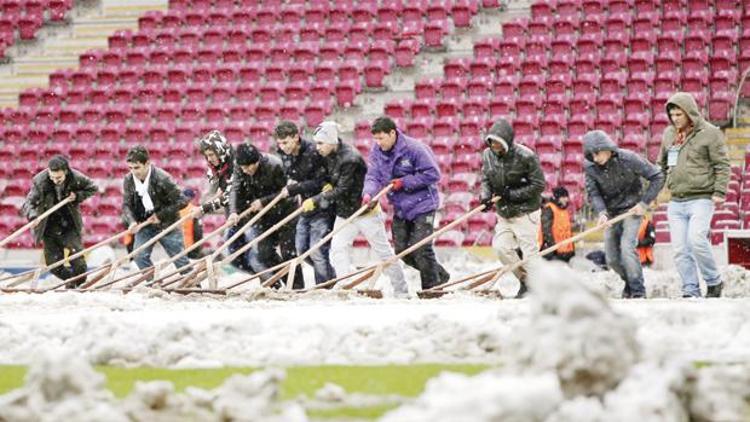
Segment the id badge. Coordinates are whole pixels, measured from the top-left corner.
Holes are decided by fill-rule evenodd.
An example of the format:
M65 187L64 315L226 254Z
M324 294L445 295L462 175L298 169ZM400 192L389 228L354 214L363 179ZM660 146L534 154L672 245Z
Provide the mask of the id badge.
M677 165L679 153L679 148L677 147L671 147L668 152L667 157L667 166L672 167Z

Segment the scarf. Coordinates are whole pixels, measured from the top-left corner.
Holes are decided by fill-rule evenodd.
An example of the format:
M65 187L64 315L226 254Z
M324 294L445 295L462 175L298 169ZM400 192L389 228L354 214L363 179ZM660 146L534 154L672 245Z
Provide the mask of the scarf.
M692 132L694 128L692 124L690 124L682 130L678 131L675 141L674 140L674 145L678 146L682 145L685 141L688 135Z
M137 177L133 176L134 183L136 192L140 196L144 209L147 214L154 210L154 206L148 190L152 169L151 165L144 181L140 181Z

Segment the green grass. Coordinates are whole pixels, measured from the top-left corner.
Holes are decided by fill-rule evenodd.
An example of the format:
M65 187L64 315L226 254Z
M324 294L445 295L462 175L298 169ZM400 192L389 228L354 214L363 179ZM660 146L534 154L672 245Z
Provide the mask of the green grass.
M448 371L470 374L475 374L489 368L485 365L457 365L421 364L415 365L352 366L339 365L286 367L287 376L282 386L282 399L287 400L303 395L312 397L315 392L327 383L335 383L350 393L363 393L377 395L394 394L412 398L422 392L427 381L441 372ZM107 387L119 398L127 396L132 390L137 381L167 380L173 383L177 391L182 391L189 386L212 389L222 384L226 378L234 374L249 374L257 368L181 369L100 367L96 369L107 377ZM391 404L372 407L362 408L341 407L336 409L311 411L309 415L318 418L338 418L345 417L369 419L380 416L393 407ZM27 367L21 366L0 366L0 395L22 386Z

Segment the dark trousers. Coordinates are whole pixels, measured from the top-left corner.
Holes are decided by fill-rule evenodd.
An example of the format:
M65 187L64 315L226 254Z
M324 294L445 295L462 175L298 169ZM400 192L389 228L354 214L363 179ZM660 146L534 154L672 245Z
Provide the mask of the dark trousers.
M79 252L83 249L80 233L73 230L68 230L62 233L56 232L46 233L43 237L45 263L48 265L55 263L65 258L65 249L69 250L69 256ZM74 259L70 262L51 270L51 273L62 280L66 280L87 272L87 265L83 256ZM86 276L66 285L67 288L74 288L86 282Z
M275 266L285 261L296 258L295 237L296 220L286 224L281 228L272 234L265 238L249 249L245 255L246 263L254 273L258 273ZM252 227L245 234L245 241L249 242L258 237L266 231L267 227ZM294 276L293 289L300 289L304 288L304 281L301 267L297 266ZM264 281L273 276L272 272L259 277ZM286 275L282 280L286 281ZM279 251L275 250L278 246Z
M411 221L399 218L394 218L392 227L392 231L396 255L407 249L421 240L431 235L434 231L434 212L430 212L419 216ZM437 260L431 241L403 258L404 263L418 270L420 274L422 289L428 289L449 280L450 275Z
M252 272L252 268L247 264L247 260L245 259L244 254L241 254L231 261L231 265L238 269L248 272ZM232 254L246 244L245 237L240 236L228 246L228 255ZM226 231L225 236L225 240L227 240L236 234L240 226L232 226Z

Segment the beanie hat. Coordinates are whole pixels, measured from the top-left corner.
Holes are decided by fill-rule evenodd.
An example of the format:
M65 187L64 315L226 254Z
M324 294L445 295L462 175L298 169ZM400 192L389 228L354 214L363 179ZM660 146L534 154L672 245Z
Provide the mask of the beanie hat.
M569 197L569 193L567 189L565 187L559 186L561 187L557 187L552 190L553 197L557 200L564 197Z
M251 165L259 162L261 158L261 154L256 147L250 144L244 143L237 148L237 155L236 160L238 165Z
M325 121L320 124L315 130L313 136L313 141L317 143L333 144L337 144L339 139L338 136L338 131L336 122L330 121Z

